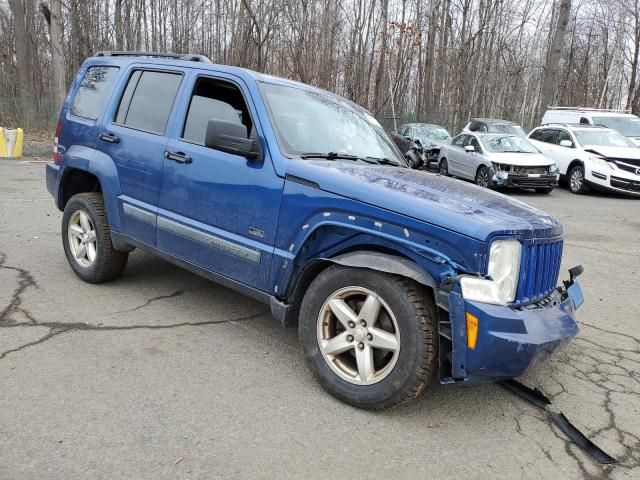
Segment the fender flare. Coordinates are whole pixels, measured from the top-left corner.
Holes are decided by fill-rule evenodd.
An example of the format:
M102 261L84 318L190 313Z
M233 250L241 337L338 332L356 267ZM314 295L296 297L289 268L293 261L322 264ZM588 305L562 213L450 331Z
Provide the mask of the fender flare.
M439 291L433 277L423 270L410 259L395 255L368 250L358 250L328 258L316 258L307 265L332 264L355 268L363 268L406 277L412 279L420 284L431 288L437 301ZM270 302L270 309L273 317L280 321L285 328L296 326L303 292L299 291L300 285L296 284L290 303L284 303L272 296ZM296 281L300 282L300 276Z
M436 283L433 278L409 259L399 256L372 251L362 250L358 250L326 259L326 261L344 266L369 269L402 276L410 278L423 285L436 289Z

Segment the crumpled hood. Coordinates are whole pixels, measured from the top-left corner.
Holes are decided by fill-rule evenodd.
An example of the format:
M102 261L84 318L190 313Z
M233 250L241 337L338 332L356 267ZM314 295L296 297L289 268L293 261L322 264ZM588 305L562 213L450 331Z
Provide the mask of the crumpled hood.
M404 215L484 241L494 236L519 234L526 238L556 236L562 233L562 226L556 219L544 212L507 196L469 183L432 173L404 168L388 166L364 165L352 162L303 160L295 160L288 163L287 174L317 183L320 189Z
M640 160L640 148L626 147L612 147L593 145L587 145L582 148L585 150L591 151L608 158L620 158L629 159Z
M538 153L525 153L506 152L502 153L490 153L488 158L497 163L519 166L547 166L555 163L550 158Z

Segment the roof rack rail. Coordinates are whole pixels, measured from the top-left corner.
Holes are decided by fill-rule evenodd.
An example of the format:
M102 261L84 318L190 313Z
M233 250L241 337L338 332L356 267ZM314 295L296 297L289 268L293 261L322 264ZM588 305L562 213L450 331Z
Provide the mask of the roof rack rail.
M95 57L111 57L122 56L145 57L171 58L181 60L208 63L213 63L207 56L196 54L183 54L164 52L154 52L132 51L99 51L94 54Z
M576 107L558 106L548 105L546 109L553 110L581 111L590 112L588 111L599 112L625 113L631 113L631 110L627 109L604 109L585 107Z

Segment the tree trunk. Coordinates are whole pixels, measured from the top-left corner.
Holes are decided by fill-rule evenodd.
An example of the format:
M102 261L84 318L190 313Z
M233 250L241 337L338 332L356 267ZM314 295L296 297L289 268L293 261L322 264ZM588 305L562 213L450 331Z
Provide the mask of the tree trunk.
M64 101L66 95L65 74L66 70L63 49L62 12L61 0L50 0L51 12L49 25L51 53L52 57L53 79L53 96L59 108Z
M24 5L22 0L8 0L13 17L15 33L15 45L16 59L18 96L22 99L28 98L31 89L30 70L31 60L28 55L29 50L28 45L29 40L27 35L26 16Z
M538 119L540 120L544 112L551 103L553 103L558 84L560 59L564 43L564 39L570 15L571 7L571 0L560 0L557 21L548 57L547 56L544 72L544 78L541 95L541 99L538 112Z

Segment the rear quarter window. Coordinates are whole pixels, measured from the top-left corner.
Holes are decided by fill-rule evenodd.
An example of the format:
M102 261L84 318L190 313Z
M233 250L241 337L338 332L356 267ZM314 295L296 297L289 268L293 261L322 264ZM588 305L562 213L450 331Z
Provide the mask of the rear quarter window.
M88 68L82 80L73 100L70 111L72 115L92 120L98 119L108 99L110 93L119 73L119 67L105 66L94 66Z

